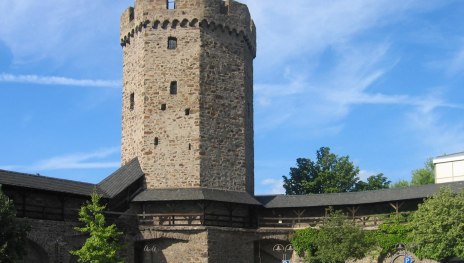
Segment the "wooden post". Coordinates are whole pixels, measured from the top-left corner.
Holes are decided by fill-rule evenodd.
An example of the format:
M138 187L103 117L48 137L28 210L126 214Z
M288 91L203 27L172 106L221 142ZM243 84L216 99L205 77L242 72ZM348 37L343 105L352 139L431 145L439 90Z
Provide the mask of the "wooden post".
M226 204L227 208L227 209L229 213L229 226L231 226L232 228L233 224L233 212L234 208L232 204L228 203Z
M24 191L21 191L22 201L22 216L25 217L26 217L26 195Z
M303 210L293 210L293 211L297 216L297 223L300 224L301 222L301 216L304 214L305 210L306 209L301 209ZM292 227L296 227L295 226L294 222Z
M64 197L60 195L61 212L61 217L62 221L65 221L65 197Z
M354 225L355 222L355 218L356 214L359 209L359 206L353 206L351 207L347 207L347 210L351 213L353 222Z
M404 203L405 202L401 202L401 203L397 201L394 203L390 202L389 205L395 209L395 211L397 219L399 218L399 211L401 207Z

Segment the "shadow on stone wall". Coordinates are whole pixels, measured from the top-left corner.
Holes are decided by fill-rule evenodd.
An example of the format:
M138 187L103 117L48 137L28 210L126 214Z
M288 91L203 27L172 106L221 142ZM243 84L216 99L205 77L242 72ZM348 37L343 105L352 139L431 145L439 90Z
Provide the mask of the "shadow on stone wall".
M39 245L33 241L28 239L26 242L26 254L22 261L18 262L25 263L38 263L49 262L49 258L44 248L43 248Z

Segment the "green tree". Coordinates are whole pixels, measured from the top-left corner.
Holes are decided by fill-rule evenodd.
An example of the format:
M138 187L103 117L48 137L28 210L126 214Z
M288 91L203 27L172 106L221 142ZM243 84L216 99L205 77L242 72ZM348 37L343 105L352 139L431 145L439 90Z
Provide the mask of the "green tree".
M414 251L415 255L421 259L425 258L440 261L445 261L452 257L457 257L464 258L464 190L458 194L454 193L450 188L442 188L438 193L425 200L423 204L419 205L418 210L412 215L411 222L411 240L415 247Z
M434 184L435 180L434 166L432 158L429 158L425 163L423 168L422 168L412 171L412 174L411 185L417 185Z
M287 176L283 176L285 191L286 189L286 194L296 195L314 193L326 193L349 192L355 190L356 183L359 179L357 176L359 172L359 168L350 161L348 156L344 156L340 157L330 152L330 148L326 147L322 147L316 152L317 158L316 162L305 158L297 158L297 167L290 168L289 179Z
M91 200L82 206L79 212L79 221L85 224L83 227L77 227L76 230L80 232L88 234L89 236L82 247L78 250L72 251L70 253L79 257L78 262L100 263L105 263L124 262L118 255L118 253L122 248L119 243L119 239L122 234L123 233L118 231L116 225L114 224L106 226L105 217L103 213L105 206L100 204L100 196L94 192L91 196Z
M382 189L389 188L390 186L391 181L381 173L379 174L370 176L367 178L367 182L362 181L358 181L356 184L355 189L357 191L365 191Z
M394 183L389 187L393 188L397 188L408 187L411 185L409 181L405 180L398 180L398 181Z
M340 211L335 211L331 210L325 220L323 225L318 229L307 229L297 231L291 241L298 252L305 255L305 259L309 262L326 263L344 262L348 260L354 260L364 258L371 248L371 245L366 237L365 232L358 227L352 224L352 221L347 219Z
M19 221L16 217L16 213L13 202L1 191L1 184L0 187L0 262L6 263L15 262L21 259L25 253L25 248L27 233L30 229L30 226L24 221Z
M396 247L400 244L409 246L411 244L411 240L410 236L411 228L409 222L409 215L392 215L383 221L384 222L379 226L377 230L366 231L367 236L370 240L370 243L379 248L380 252L380 256L383 257L389 254L396 252Z

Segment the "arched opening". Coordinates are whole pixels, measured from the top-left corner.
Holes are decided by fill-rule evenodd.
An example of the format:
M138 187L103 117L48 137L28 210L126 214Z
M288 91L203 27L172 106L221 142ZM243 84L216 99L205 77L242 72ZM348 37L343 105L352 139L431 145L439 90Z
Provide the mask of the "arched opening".
M254 242L254 263L280 263L284 260L291 260L293 253L293 248L289 241L280 240L274 239L266 239L262 240L258 240Z
M25 246L26 250L26 254L23 258L23 260L18 262L27 263L38 263L49 262L49 258L47 253L44 248L43 248L39 245L33 241L28 239L26 242Z

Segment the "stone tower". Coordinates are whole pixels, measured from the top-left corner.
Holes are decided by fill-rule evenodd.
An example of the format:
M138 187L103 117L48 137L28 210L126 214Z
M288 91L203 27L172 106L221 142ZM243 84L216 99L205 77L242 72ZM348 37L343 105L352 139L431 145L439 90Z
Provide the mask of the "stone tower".
M136 0L134 8L126 9L121 18L121 42L123 52L122 165L137 157L145 174L147 189L180 188L205 188L254 193L253 120L253 62L256 52L255 27L246 5L230 0Z

